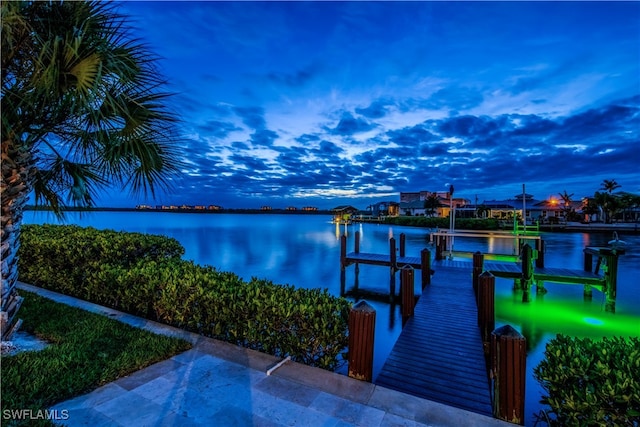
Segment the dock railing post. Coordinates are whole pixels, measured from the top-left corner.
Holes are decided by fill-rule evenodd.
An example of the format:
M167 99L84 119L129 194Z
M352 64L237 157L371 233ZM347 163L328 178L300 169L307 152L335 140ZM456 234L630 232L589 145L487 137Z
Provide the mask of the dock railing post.
M401 269L401 305L403 327L409 318L414 315L415 299L414 276L414 270L411 266L407 265Z
M400 234L399 249L399 256L401 257L405 257L406 236L404 233L403 233Z
M425 286L431 284L431 264L430 251L426 248L421 251L421 264L422 284L422 288L424 291Z
M376 313L375 309L363 300L359 302L351 309L348 322L349 336L348 371L349 377L370 382L372 381L374 341L375 331L375 323Z
M355 232L354 241L354 251L356 254L360 252L360 232L358 231Z
M508 324L495 330L491 335L491 361L493 384L493 413L494 417L511 423L524 425L525 385L526 363L526 338Z
M481 274L478 278L478 292L477 296L478 308L478 325L480 328L481 335L486 354L488 353L488 349L491 338L491 334L495 327L495 277L488 271Z
M482 274L483 270L484 255L479 251L478 251L473 254L473 271L472 282L473 286L474 294L476 298L476 302L478 302L478 277Z

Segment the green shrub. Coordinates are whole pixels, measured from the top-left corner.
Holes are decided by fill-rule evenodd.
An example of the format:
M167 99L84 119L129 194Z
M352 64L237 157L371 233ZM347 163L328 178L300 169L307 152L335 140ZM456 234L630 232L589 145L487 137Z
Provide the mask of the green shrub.
M42 283L55 283L58 290L62 292L70 291L85 281L86 276L102 264L116 265L127 267L137 263L140 259L155 260L169 258L178 258L184 254L184 247L175 239L163 236L138 233L128 233L75 226L43 225L22 225L21 230L21 246L19 262L20 279L38 286Z
M202 266L177 258L174 252L141 251L137 262L127 255L113 257L114 246L105 243L113 234L90 230L92 238L71 240L46 225L41 236L36 226L30 226L30 236L22 242L19 268L21 280L134 314L200 333L212 337L282 357L290 356L293 360L327 369L336 369L340 363L340 355L347 345L348 314L351 304L345 299L332 296L327 290L311 289L298 289L254 278L247 283L233 273L221 272L210 266ZM135 238L131 233L116 233L130 235L120 239ZM55 248L59 243L65 250ZM91 253L92 259L84 255Z
M430 228L443 228L448 229L450 226L449 217L435 217L413 216L400 216L398 217L388 217L385 219L385 223L404 226L412 226ZM456 218L455 229L480 230L497 230L499 227L498 220L494 219L460 218Z
M549 425L568 426L638 426L640 422L640 341L637 337L625 338L618 337L596 340L575 338L559 335L547 344L545 354L546 358L534 369L534 376L546 392L541 401L552 408L545 414Z

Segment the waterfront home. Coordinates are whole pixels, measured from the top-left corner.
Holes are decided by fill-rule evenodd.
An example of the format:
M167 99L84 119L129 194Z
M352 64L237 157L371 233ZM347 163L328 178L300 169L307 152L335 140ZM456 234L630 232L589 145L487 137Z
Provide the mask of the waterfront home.
M376 218L384 216L396 216L400 215L400 203L391 201L383 201L371 205L366 209L369 209L372 217Z

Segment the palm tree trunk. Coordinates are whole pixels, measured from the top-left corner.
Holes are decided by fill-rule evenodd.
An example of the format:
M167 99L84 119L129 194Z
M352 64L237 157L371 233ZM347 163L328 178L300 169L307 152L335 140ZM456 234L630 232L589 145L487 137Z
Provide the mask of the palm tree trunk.
M1 215L0 219L2 228L0 249L1 255L1 283L0 287L1 297L0 328L0 336L1 340L7 340L20 324L14 324L17 312L22 302L22 298L18 295L16 287L18 276L18 258L17 254L20 243L20 227L22 220L23 210L27 201L30 179L34 170L32 156L29 150L23 149L10 138L1 143L1 165L2 175L0 185Z

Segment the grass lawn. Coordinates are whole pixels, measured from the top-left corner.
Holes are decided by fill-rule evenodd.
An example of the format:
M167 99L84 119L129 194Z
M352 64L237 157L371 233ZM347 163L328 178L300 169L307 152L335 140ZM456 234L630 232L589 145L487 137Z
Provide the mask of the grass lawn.
M54 404L85 393L149 365L191 348L191 344L183 340L158 335L127 325L106 317L52 301L34 294L22 291L20 295L26 298L18 314L24 321L21 329L52 343L46 349L35 352L23 352L13 356L3 356L0 362L1 406L2 425L18 425L6 418L6 410L45 410ZM34 421L27 421L22 425L34 425ZM49 425L45 422L40 425Z

